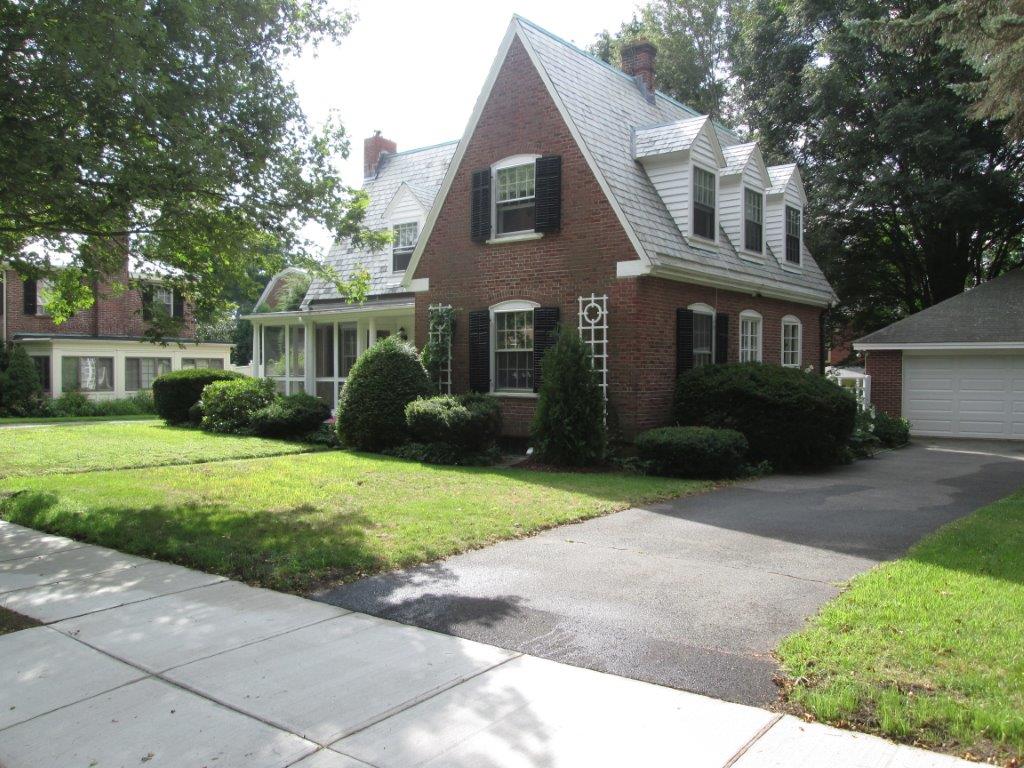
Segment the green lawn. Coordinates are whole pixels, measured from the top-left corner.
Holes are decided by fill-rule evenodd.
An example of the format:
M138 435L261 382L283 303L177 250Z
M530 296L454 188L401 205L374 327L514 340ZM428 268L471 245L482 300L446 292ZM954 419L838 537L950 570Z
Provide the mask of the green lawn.
M919 543L904 558L856 578L846 592L826 606L804 631L786 639L777 651L792 686L788 699L822 720L881 733L886 736L981 757L1024 758L1024 490L944 528Z
M266 456L309 451L311 447L296 443L256 438L215 435L197 430L168 427L161 422L141 421L121 424L101 423L0 429L0 478L25 475L87 472L96 470L180 464Z
M509 469L438 467L379 456L333 451L304 455L85 474L13 478L0 481L0 517L28 526L286 591L305 592L321 584L431 560L559 524L595 516L646 501L666 498L707 489L710 483L616 474L554 473Z
M102 416L61 416L39 417L0 417L0 425L25 425L48 424L69 424L114 421L132 421L157 420L157 416L153 414L132 414L126 415L112 416L108 415Z

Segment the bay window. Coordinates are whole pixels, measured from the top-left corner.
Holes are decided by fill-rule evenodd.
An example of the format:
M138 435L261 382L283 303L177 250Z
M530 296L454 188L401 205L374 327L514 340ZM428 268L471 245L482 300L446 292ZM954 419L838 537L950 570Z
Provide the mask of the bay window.
M511 311L495 311L494 316L494 371L495 391L504 392L533 392L533 368L534 314L532 309Z
M71 391L95 392L112 391L114 387L114 359L110 357L78 356L64 356L61 360L62 391L66 392Z
M751 310L746 310L740 314L739 343L739 362L762 362L762 319L760 314Z

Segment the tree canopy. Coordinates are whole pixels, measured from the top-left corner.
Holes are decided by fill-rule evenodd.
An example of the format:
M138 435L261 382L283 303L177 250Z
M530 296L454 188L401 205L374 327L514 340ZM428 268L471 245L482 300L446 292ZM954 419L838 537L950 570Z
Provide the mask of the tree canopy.
M249 282L253 273L272 274L289 262L326 275L300 230L308 221L319 221L337 236L381 244L387 235L363 231L364 195L341 184L333 162L349 152L345 132L336 119L314 131L301 110L293 85L282 78L282 65L306 47L344 38L354 21L350 13L333 10L325 0L146 0L27 0L0 5L0 160L4 181L0 188L0 253L21 275L54 277L48 308L57 321L93 302L92 282L118 272L125 252L111 243L129 241L134 275L160 277L193 301L199 319L218 317L230 302L230 287ZM366 282L327 275L358 300Z

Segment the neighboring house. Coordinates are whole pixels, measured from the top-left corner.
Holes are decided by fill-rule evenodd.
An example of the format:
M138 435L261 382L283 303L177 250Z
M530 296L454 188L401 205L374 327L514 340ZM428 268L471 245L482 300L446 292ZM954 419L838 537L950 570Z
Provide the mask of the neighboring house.
M977 437L1024 439L1024 269L1018 268L982 285L919 312L855 341L854 349L865 354L867 372L871 377L871 400L876 407L894 416L902 416L910 420L913 434L932 436Z
M112 283L129 284L127 258L122 270L108 281L95 286L96 300L93 306L76 314L64 323L56 325L46 312L46 281L22 280L13 270L3 270L3 301L2 340L23 345L36 363L45 392L54 397L71 390L77 390L96 400L123 397L149 388L156 375L172 370L193 367L223 367L229 361L230 343L197 343L191 309L175 291L154 282L139 289L115 290ZM181 319L183 332L180 337L165 339L166 345L156 344L143 338L152 312L162 311Z
M335 246L330 260L346 270L363 260L375 275L373 295L364 307L345 307L329 287L314 283L300 312L254 318L262 344L262 373L281 372L280 360L300 346L317 371L297 359L284 367L295 384L327 396L348 372L331 340L349 323L357 355L382 327L383 301L420 348L426 343L437 307L452 307L455 317L449 387L454 392L474 390L494 393L502 403L506 432L527 434L540 381L539 362L557 325L578 329L593 350L609 404L609 417L626 435L666 422L678 373L699 365L745 360L822 370L822 314L836 297L803 243L804 194L798 168L794 164L766 167L759 148L655 90L655 50L649 43L638 43L622 53L626 72L609 66L521 18L513 18L461 141L417 152L392 154L395 147L377 135L367 141L365 162L371 205L370 226L393 228L397 250L375 256ZM406 237L398 227L415 218L417 237ZM330 337L330 321L341 323Z

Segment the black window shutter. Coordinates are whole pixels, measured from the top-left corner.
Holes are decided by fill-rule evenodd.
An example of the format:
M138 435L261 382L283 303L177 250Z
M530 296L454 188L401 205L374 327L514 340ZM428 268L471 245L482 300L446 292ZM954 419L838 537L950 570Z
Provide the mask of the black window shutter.
M469 312L468 330L469 344L469 386L471 391L485 393L490 392L490 313L486 309Z
M562 165L562 156L542 156L535 161L535 232L556 232L560 230L562 193L561 189Z
M144 285L141 290L142 298L142 317L144 321L151 321L153 318L152 304L154 291L152 285Z
M534 310L533 387L534 392L539 391L541 380L541 364L543 356L554 344L559 318L559 307L541 307Z
M693 342L693 314L691 310L679 308L676 312L676 376L692 369L694 365Z
M37 282L34 278L23 281L23 310L25 315L37 315Z
M729 324L729 316L724 313L716 313L715 318L715 364L724 364L728 362Z
M476 171L472 174L471 195L471 214L470 219L471 239L476 242L483 242L490 238L491 234L491 173L489 168Z
M178 318L184 318L184 300L182 294L176 288L173 292L173 317Z

